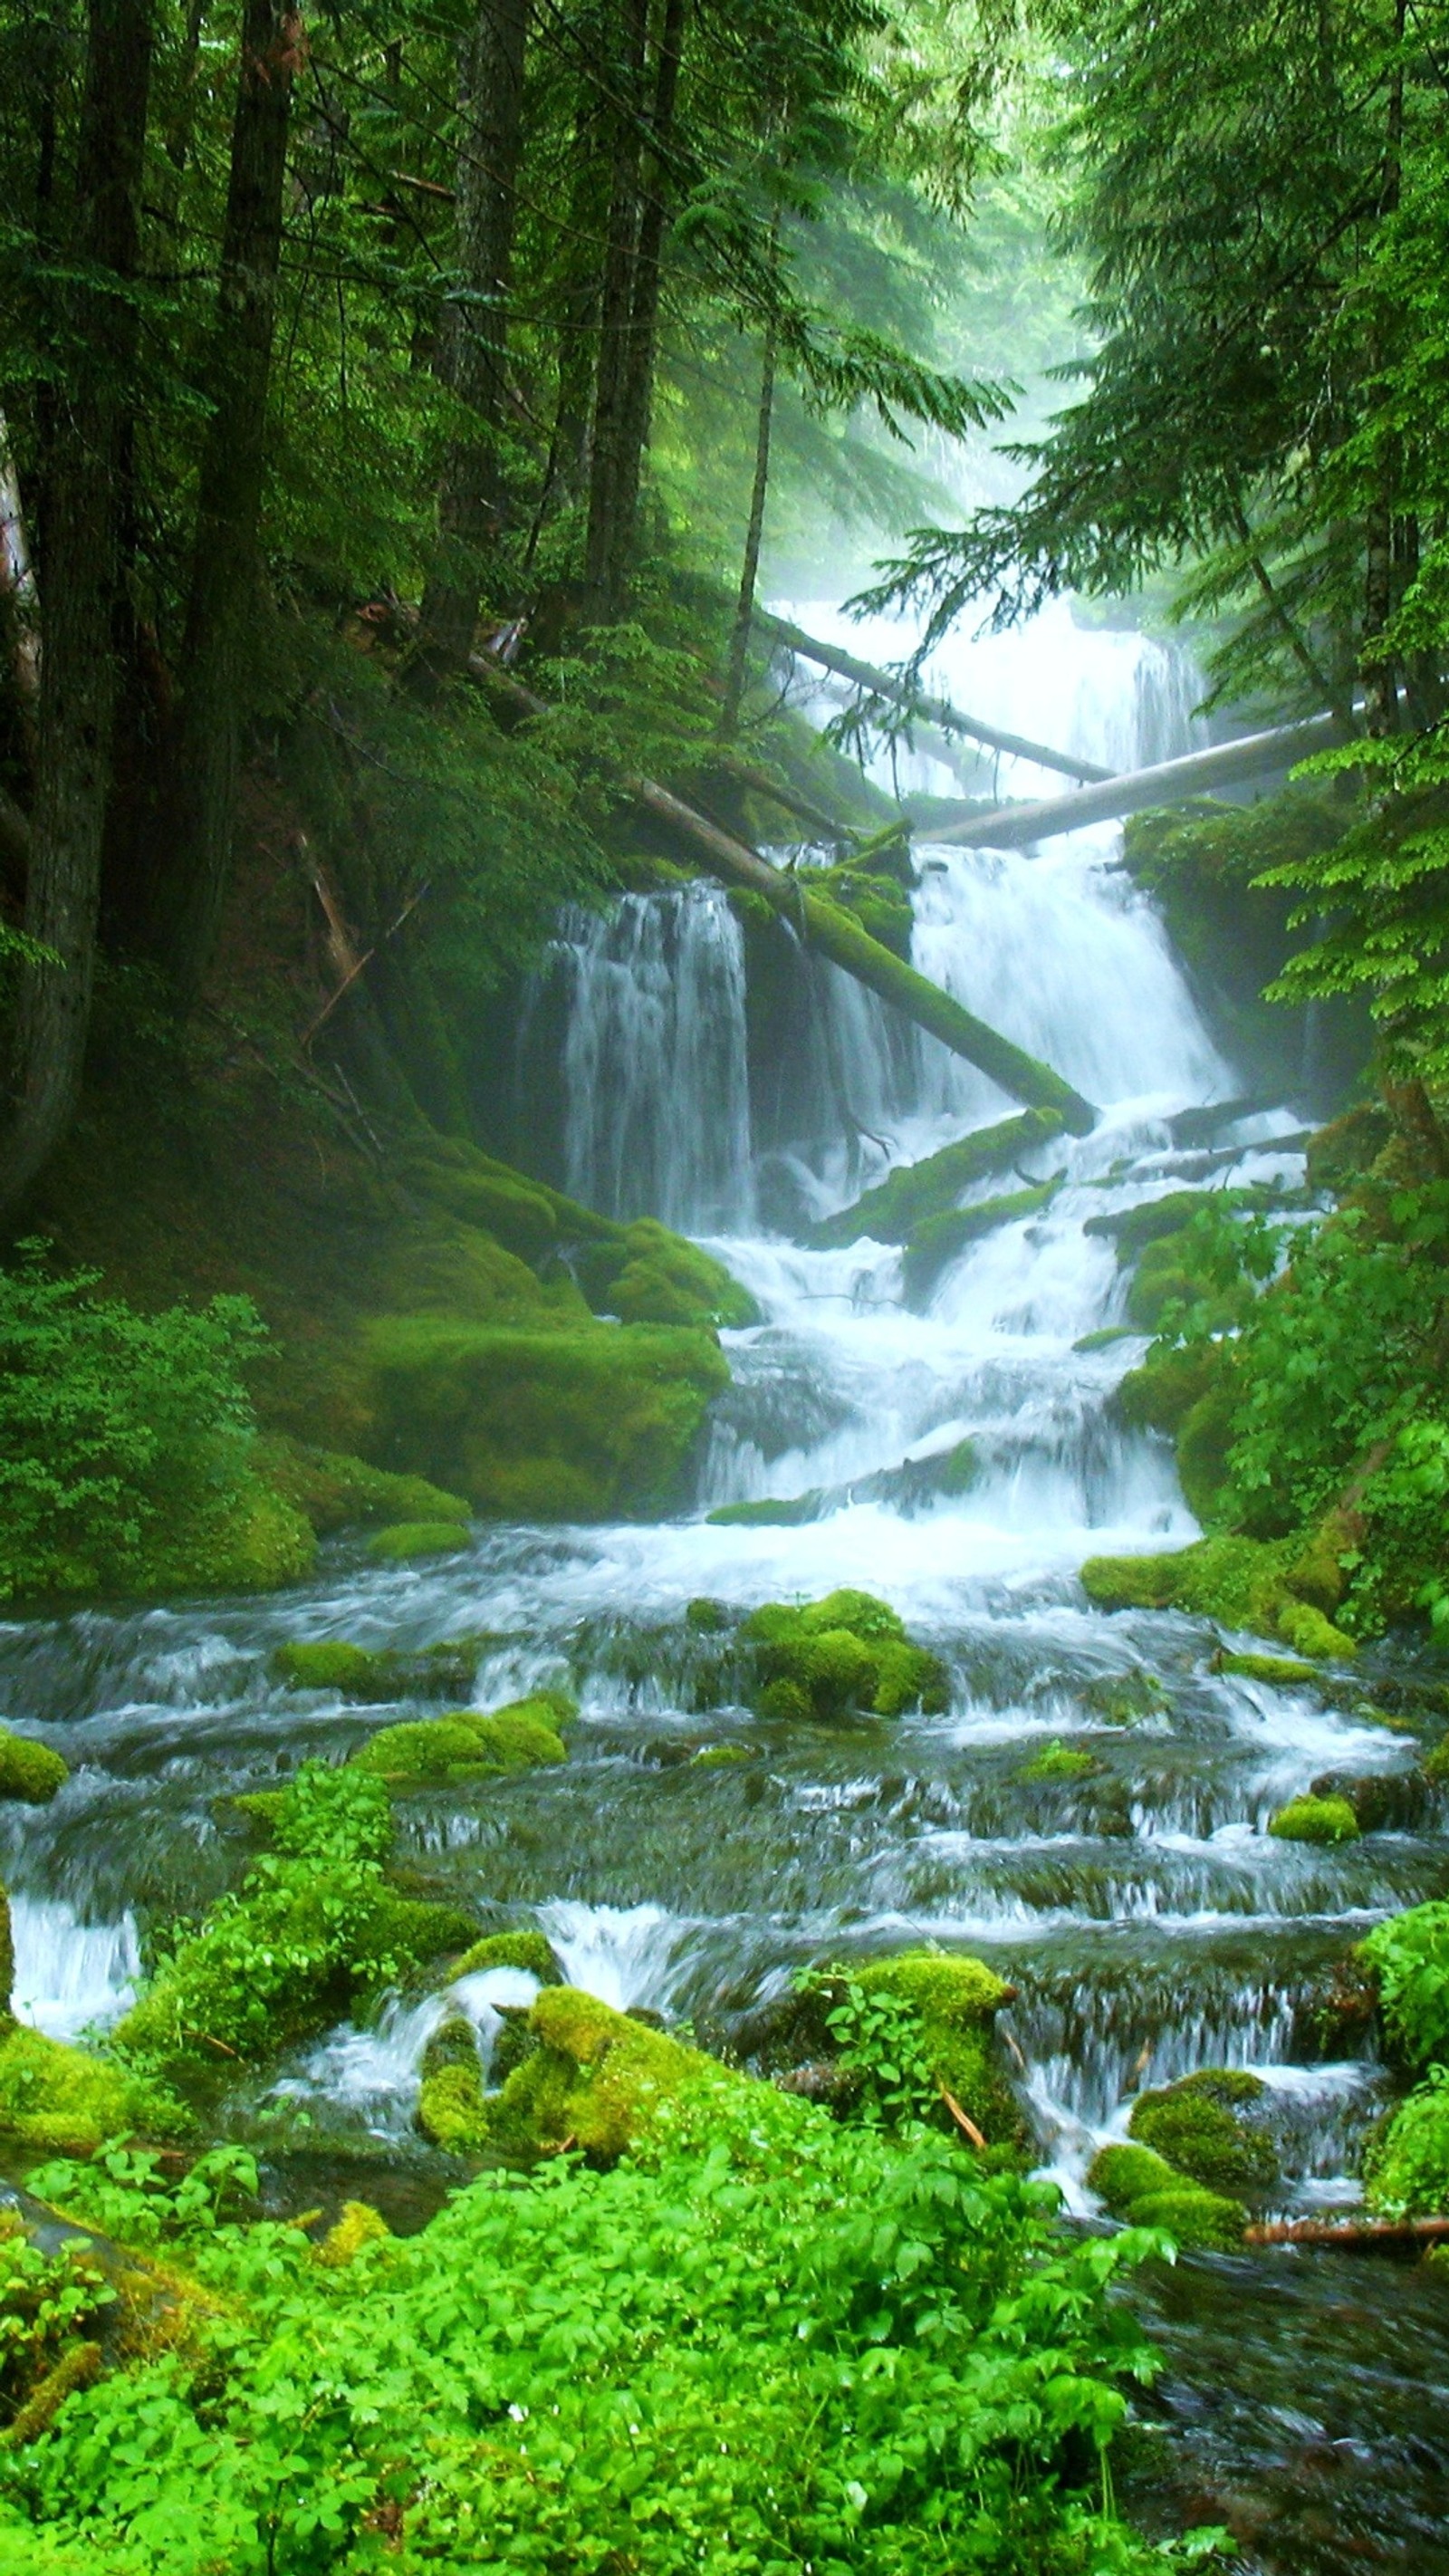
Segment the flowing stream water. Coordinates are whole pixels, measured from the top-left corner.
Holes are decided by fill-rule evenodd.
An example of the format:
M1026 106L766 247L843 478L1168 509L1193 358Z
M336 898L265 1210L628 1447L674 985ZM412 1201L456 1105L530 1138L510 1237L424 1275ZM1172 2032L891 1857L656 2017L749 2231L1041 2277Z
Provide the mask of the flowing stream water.
M817 1213L1009 1107L985 1080L820 965L766 1140L752 1099L741 935L724 895L701 886L562 923L557 964L570 996L561 1063L569 1186L604 1209L658 1215L697 1234L755 1293L764 1321L725 1337L734 1384L716 1406L693 1509L657 1528L486 1528L447 1562L382 1568L338 1542L312 1585L277 1598L86 1614L0 1629L0 1709L66 1752L72 1781L46 1811L0 1810L0 1871L13 1889L19 2008L61 2035L116 2014L137 1972L137 1918L195 1910L235 1880L239 1856L215 1802L313 1754L341 1756L380 1716L271 1685L267 1656L288 1635L416 1645L487 1630L480 1705L572 1673L584 1710L566 1768L405 1803L401 1851L429 1892L456 1894L488 1924L541 1923L574 1983L741 2044L799 1963L931 1941L985 1955L1019 1990L1003 2025L1046 2168L1078 2217L1095 2214L1084 2176L1096 2144L1124 2133L1134 2091L1211 2064L1254 2067L1267 2081L1292 2211L1353 2203L1353 2149L1382 2087L1372 2061L1323 2061L1313 2010L1350 1943L1383 1914L1441 1891L1443 1838L1404 1830L1326 1852L1271 1840L1268 1815L1322 1773L1408 1770L1413 1741L1296 1692L1212 1671L1213 1635L1185 1617L1091 1612L1074 1577L1086 1554L1175 1545L1195 1535L1165 1444L1115 1426L1109 1397L1143 1343L1080 1344L1122 1318L1124 1275L1086 1220L1196 1180L1302 1185L1290 1110L1230 1127L1231 1160L1174 1146L1169 1119L1234 1092L1151 909L1131 891L1110 828L1029 857L918 849L916 963L1101 1104L1094 1134L1037 1150L1025 1175L1064 1175L1050 1207L973 1245L944 1272L925 1315L905 1309L896 1249L798 1250L760 1212L783 1202ZM1443 2570L1449 2327L1440 2275L1332 2253L1189 2258L1132 2291L1168 2357L1129 2480L1134 2507L1165 2528L1226 2517L1261 2571ZM711 1643L684 1622L687 1601L813 1597L844 1583L884 1594L952 1671L949 1713L825 1730L775 1727L709 1699ZM404 2224L438 2192L440 2163L411 2130L421 2052L441 2005L394 2001L373 2028L336 2030L235 2111L267 2145L274 2172L347 2172ZM709 1525L721 1502L822 1493L821 1516L790 1528ZM505 1972L455 1990L485 2042L530 1983ZM981 1467L971 1491L947 1498L908 1467L969 1436ZM1024 1782L1028 1754L1056 1738L1090 1745L1098 1767L1078 1782ZM1109 1723L1112 1682L1152 1675L1161 1705L1133 1726ZM748 1758L713 1767L690 1755L728 1741Z

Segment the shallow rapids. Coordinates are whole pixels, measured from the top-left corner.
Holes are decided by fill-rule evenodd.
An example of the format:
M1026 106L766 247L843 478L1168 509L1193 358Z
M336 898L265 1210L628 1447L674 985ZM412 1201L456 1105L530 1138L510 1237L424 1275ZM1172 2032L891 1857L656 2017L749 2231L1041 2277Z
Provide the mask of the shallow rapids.
M1125 1276L1088 1219L1199 1180L1302 1188L1296 1117L1284 1110L1232 1126L1211 1158L1173 1145L1171 1116L1233 1091L1155 918L1117 871L1110 833L1035 860L922 850L916 961L1100 1103L1094 1134L1038 1148L1021 1180L1061 1179L1050 1206L971 1247L943 1273L926 1314L906 1310L895 1248L807 1253L756 1216L764 1163L807 1215L843 1205L886 1170L1004 1113L1000 1094L928 1040L901 1043L877 1006L828 969L815 970L817 1092L751 1151L743 978L734 915L715 892L637 899L560 935L572 997L564 1081L572 1184L599 1204L688 1224L754 1292L764 1320L726 1338L734 1383L717 1405L692 1510L660 1528L482 1529L456 1559L382 1568L337 1542L318 1581L286 1597L79 1616L0 1629L0 1706L65 1751L73 1777L51 1809L2 1812L0 1870L14 1891L20 2009L65 2036L121 2010L138 1968L137 1924L196 1911L236 1878L240 1857L217 1803L316 1754L339 1758L390 1713L277 1690L267 1657L283 1638L333 1636L405 1646L487 1632L479 1705L570 1675L583 1715L564 1769L410 1798L400 1811L400 1855L423 1889L467 1903L487 1926L538 1922L577 1984L747 2050L754 2020L802 1963L928 1941L983 1952L1019 1989L1003 2027L1047 2170L1076 2214L1094 2213L1084 2175L1096 2146L1123 2133L1135 2090L1216 2063L1262 2073L1293 2210L1353 2202L1355 2145L1380 2083L1373 2063L1324 2055L1317 2014L1337 1961L1371 1923L1443 1885L1443 1838L1409 1830L1326 1851L1271 1840L1268 1816L1322 1773L1408 1770L1414 1741L1305 1690L1274 1689L1210 1669L1216 1637L1185 1617L1094 1614L1074 1579L1083 1556L1181 1543L1195 1535L1165 1444L1116 1426L1109 1399L1142 1340L1079 1345L1122 1320ZM1220 2509L1242 2490L1250 2566L1336 2570L1304 2499L1318 2439L1340 2441L1312 2356L1324 2303L1272 2284L1316 2280L1339 2258L1192 2259L1155 2300L1172 2363L1158 2406L1171 2464L1143 2489ZM689 1599L811 1598L844 1583L883 1593L951 1670L949 1713L821 1730L764 1725L720 1691L716 1643L685 1623ZM441 2005L390 2002L373 2030L338 2029L233 2108L280 2169L323 2152L422 2178L441 2167L411 2129L422 2051ZM1427 2570L1432 2481L1382 2385L1358 2464L1372 2564ZM1355 2353L1391 2378L1393 2272L1354 2267ZM877 1481L967 1439L977 1462L969 1492ZM711 1525L720 1504L815 1495L819 1516L792 1528ZM1024 1781L1029 1754L1056 1739L1090 1746L1098 1767L1079 1781ZM455 1990L486 2044L519 1981L504 1971ZM1114 1682L1147 1673L1154 1704L1132 1724L1112 1723ZM1335 2535L1359 2511L1338 2463ZM727 1741L747 1758L715 1767L690 1757Z

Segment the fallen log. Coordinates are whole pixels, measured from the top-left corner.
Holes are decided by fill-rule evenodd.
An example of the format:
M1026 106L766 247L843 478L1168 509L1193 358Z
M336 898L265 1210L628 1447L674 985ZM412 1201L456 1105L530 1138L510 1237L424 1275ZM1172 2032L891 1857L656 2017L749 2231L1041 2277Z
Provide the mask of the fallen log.
M808 947L829 959L982 1072L1010 1096L1032 1108L1053 1112L1072 1133L1087 1134L1095 1124L1097 1111L1061 1077L979 1019L868 934L846 911L811 890L801 876L784 872L651 778L637 777L625 782L624 793L700 852L711 872L741 889L762 896ZM468 673L520 714L549 715L548 704L484 654L469 656Z
M980 1179L1014 1166L1019 1157L1059 1133L1059 1116L1031 1109L1024 1114L960 1138L917 1163L900 1167L850 1206L808 1227L801 1239L812 1248L840 1250L866 1237L879 1242L905 1244L919 1225L955 1207L963 1191Z
M1252 2245L1299 2244L1365 2250L1390 2250L1396 2246L1449 2242L1449 2215L1376 2221L1286 2220L1249 2225L1244 2232L1244 2243Z
M1086 1134L1096 1122L1095 1109L1057 1074L983 1022L873 938L846 911L811 890L800 874L788 875L700 815L656 782L645 778L629 782L632 798L700 848L713 872L744 889L761 895L809 947L839 966L984 1073L1010 1096L1034 1108L1054 1111L1071 1133Z
M1311 754L1348 740L1337 717L1324 715L1269 729L1228 743L1084 786L1072 794L1036 803L1012 805L945 828L932 835L937 843L1019 848L1102 821L1116 819L1136 811L1188 801L1215 788L1288 769Z
M937 695L907 687L899 678L841 649L811 637L790 623L757 609L752 620L758 630L800 656L892 703L905 706L948 735L961 736L1008 755L1086 781L1105 781L1112 773L1077 756L1061 753L968 715Z

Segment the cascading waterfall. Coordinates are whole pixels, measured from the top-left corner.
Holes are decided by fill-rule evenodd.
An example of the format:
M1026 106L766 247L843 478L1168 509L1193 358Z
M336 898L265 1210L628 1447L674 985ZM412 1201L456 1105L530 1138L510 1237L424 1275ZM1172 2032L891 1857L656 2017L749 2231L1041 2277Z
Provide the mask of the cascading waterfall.
M1094 2148L1124 2133L1136 2090L1213 2063L1261 2072L1293 2210L1353 2199L1352 2153L1382 2076L1369 2058L1320 2060L1320 2009L1351 1946L1383 1914L1439 1891L1443 1843L1427 1825L1308 1851L1267 1835L1270 1813L1323 1774L1409 1771L1415 1744L1320 1698L1215 1669L1213 1635L1189 1619L1090 1612L1073 1579L1084 1555L1179 1543L1194 1535L1165 1442L1121 1427L1111 1400L1142 1339L1092 1340L1124 1319L1125 1276L1092 1220L1188 1185L1302 1187L1304 1164L1291 1114L1241 1119L1205 1154L1175 1144L1171 1116L1234 1092L1153 913L1126 882L1109 829L1028 858L917 846L916 964L1087 1092L1104 1113L1089 1138L1053 1140L975 1196L1052 1180L1050 1203L967 1246L913 1312L894 1245L804 1250L774 1210L818 1215L1008 1107L982 1079L823 965L804 971L788 1098L761 1100L737 916L717 889L634 897L561 924L548 990L568 1007L559 1047L567 1186L607 1213L657 1216L700 1235L754 1291L763 1321L726 1338L733 1383L716 1404L694 1508L654 1528L479 1531L471 1554L391 1568L344 1544L301 1593L0 1628L0 1685L7 1713L72 1755L73 1779L55 1806L6 1823L22 2010L57 2033L115 2014L138 1967L132 1915L196 1911L236 1874L218 1820L227 1789L261 1787L302 1756L338 1757L380 1716L319 1694L278 1709L267 1658L288 1634L416 1643L487 1632L479 1705L573 1676L583 1716L566 1765L404 1801L399 1855L488 1924L537 1924L572 1979L616 2005L680 2016L741 2047L800 1965L927 1941L983 1953L1019 1988L1006 2025L1043 2163L1082 2212ZM686 1622L688 1602L815 1598L843 1583L886 1595L952 1672L948 1712L830 1730L778 1727L719 1701L714 1642ZM334 2030L233 2109L276 2160L333 2150L427 2165L412 2125L426 2044L449 2010L469 2019L486 2049L533 1981L502 1969ZM1070 630L1052 609L1029 643L966 647L939 676L964 705L1121 762L1182 749L1190 685L1135 638ZM1240 2263L1215 2326L1211 2268L1186 2265L1160 2324L1181 2387L1228 2387L1246 2369L1238 2303L1254 2299L1254 2424L1312 2421L1339 2314L1305 2361L1299 2320ZM1024 1775L1029 1755L1065 1736L1092 1756L1084 1777L1040 1787ZM1385 2490L1421 2515L1428 2486L1385 2430L1378 2453ZM762 1500L799 1507L790 1526L715 1525L711 1507ZM1146 1675L1153 1688L1128 1724L1113 1697ZM1338 2576L1332 2538L1293 2567ZM943 1452L970 1462L946 1489L932 1473ZM1265 2477L1293 2478L1260 2430Z

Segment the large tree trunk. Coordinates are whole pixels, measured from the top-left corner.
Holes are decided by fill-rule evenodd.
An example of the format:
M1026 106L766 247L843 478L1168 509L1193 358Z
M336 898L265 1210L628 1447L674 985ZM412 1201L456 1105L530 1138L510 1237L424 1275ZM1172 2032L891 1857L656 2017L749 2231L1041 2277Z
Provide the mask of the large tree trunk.
M459 141L455 186L459 291L445 309L439 371L471 418L450 447L439 494L439 552L422 600L419 659L436 673L461 667L471 649L480 606L483 558L503 519L507 493L496 440L506 414L506 304L511 282L518 168L522 152L524 73L531 0L480 0L475 21L459 50Z
M194 999L213 951L230 873L242 736L250 690L248 641L258 608L260 515L265 473L267 409L283 219L283 190L294 77L304 47L300 13L288 0L245 0L214 334L206 385L212 409L202 457L181 675L172 839L154 891L153 936L183 1008Z
M640 218L622 376L617 474L610 514L604 597L610 613L619 613L627 601L636 543L639 493L652 413L664 236L667 217L667 157L674 124L688 0L664 0L650 130L647 183Z
M609 67L615 104L612 118L610 195L599 309L599 340L592 433L585 579L592 614L611 615L616 605L611 586L619 557L617 514L624 473L624 446L628 377L627 354L632 328L641 213L640 198L644 77L649 0L620 0L617 62Z
M23 964L8 1122L0 1150L0 1213L15 1207L67 1132L79 1096L90 1008L115 689L112 626L116 594L120 447L136 347L136 312L127 290L137 265L139 200L152 52L151 0L91 0L76 169L75 278L67 297L73 345L64 400L57 404L44 481L42 544L44 616L37 729L36 799L31 823L25 931L45 952Z

